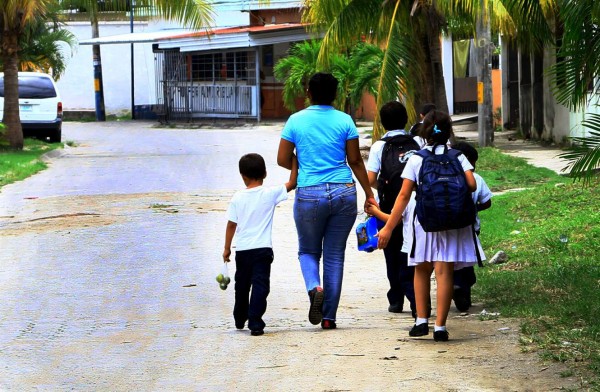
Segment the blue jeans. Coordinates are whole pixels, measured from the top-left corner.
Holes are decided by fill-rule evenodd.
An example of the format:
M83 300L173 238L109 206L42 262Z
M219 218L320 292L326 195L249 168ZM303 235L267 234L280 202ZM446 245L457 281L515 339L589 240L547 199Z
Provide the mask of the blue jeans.
M323 255L323 288L324 292L323 319L335 320L341 293L343 274L346 243L350 232L355 223L357 214L357 194L355 184L340 184L329 183L321 185L297 188L294 207L294 217L298 234L299 248L299 260L307 291L320 285L320 260Z

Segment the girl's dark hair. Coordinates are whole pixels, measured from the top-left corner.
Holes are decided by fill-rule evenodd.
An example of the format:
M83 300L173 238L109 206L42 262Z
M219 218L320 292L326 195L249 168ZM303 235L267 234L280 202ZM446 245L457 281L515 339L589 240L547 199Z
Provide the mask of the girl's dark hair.
M451 137L453 137L452 124L452 119L447 113L437 110L432 110L424 118L420 136L427 140L428 144L446 144Z
M262 156L256 153L250 153L241 157L239 163L239 168L240 174L251 179L258 180L264 179L266 176L266 167L265 162Z
M312 103L318 105L331 105L335 99L337 93L338 81L332 74L319 72L313 75L310 79L308 88Z

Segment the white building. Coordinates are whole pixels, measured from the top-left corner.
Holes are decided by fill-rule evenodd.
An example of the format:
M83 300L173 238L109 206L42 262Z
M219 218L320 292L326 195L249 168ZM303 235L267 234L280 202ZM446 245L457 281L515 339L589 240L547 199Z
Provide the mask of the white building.
M102 73L106 113L123 113L132 111L132 86L131 45L133 41L134 101L137 113L141 106L158 105L180 115L192 117L281 117L288 114L281 101L281 85L273 79L272 69L274 62L285 55L291 42L307 40L309 36L300 21L300 1L272 1L267 6L251 1L220 2L215 8L215 21L211 31L194 32L164 21L134 21L132 34L130 20L100 23L100 38L92 40L90 22L69 22L66 27L77 36L80 44L65 73L58 83L61 90L66 111L83 110L94 110L95 103L92 43L101 44ZM216 95L222 98L221 103L211 106L199 98L208 96L214 104ZM225 94L230 98L232 91L237 96L231 99L223 98Z

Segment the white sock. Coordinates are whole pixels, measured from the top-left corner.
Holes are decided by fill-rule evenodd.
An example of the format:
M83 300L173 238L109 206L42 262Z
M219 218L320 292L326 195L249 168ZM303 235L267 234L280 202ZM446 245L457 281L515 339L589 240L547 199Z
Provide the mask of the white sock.
M434 325L434 332L441 331L446 331L446 326L442 326Z
M428 318L421 318L417 317L416 320L415 325L428 324Z

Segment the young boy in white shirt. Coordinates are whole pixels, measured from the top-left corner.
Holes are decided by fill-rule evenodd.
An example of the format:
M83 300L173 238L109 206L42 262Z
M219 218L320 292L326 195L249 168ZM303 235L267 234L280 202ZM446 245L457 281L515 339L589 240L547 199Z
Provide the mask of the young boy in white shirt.
M264 334L265 323L262 319L267 307L267 299L270 289L270 269L274 257L272 249L272 224L275 207L281 202L287 199L287 193L296 187L298 170L296 159L294 161L289 180L283 185L268 187L263 186L263 182L267 175L265 162L262 156L258 154L253 153L242 156L239 162L239 171L247 188L235 193L231 200L227 213L228 219L226 230L223 262L230 262L232 240L237 233L236 244L235 303L233 312L236 329L243 329L247 320L252 336L259 336Z
M476 206L478 212L490 208L492 203L491 199L493 195L485 181L479 174L475 173L475 168L478 157L478 152L473 146L466 142L460 142L452 145L452 148L456 149L462 152L473 167L473 175L476 180L477 188L472 194L473 200ZM454 271L454 285L453 300L457 309L462 312L468 311L471 305L471 288L476 282L476 276L474 271L474 267L464 267L466 268ZM476 234L480 235L480 220L477 214L474 226Z

